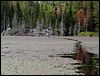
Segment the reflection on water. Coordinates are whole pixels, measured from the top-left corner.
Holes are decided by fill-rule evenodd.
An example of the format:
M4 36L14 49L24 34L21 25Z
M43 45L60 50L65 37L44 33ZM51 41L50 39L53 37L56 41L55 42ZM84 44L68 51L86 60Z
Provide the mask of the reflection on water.
M97 56L95 54L87 52L85 49L83 49L80 43L77 43L76 46L77 51L76 54L76 60L80 60L81 62L80 66L81 65L82 66L76 68L80 70L79 72L84 73L86 75L99 75L99 58L97 58Z
M99 58L97 57L98 56L92 53L87 52L85 49L84 50L80 43L76 43L75 47L77 47L75 49L76 53L67 54L63 53L65 54L58 54L48 56L50 57L58 57L67 58L71 58L80 62L76 63L72 63L72 65L80 65L77 67L76 68L80 70L76 72L79 73L84 73L86 75L99 75Z

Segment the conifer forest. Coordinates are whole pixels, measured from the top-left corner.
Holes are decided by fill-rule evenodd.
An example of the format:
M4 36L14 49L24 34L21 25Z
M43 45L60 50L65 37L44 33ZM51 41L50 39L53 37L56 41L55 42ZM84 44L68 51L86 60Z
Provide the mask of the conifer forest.
M1 1L1 31L2 35L24 35L45 36L51 34L49 35L60 36L76 36L80 34L82 32L95 32L97 36L99 32L99 2L97 1Z
M99 75L99 1L88 1L85 0L81 1L1 1L1 75Z

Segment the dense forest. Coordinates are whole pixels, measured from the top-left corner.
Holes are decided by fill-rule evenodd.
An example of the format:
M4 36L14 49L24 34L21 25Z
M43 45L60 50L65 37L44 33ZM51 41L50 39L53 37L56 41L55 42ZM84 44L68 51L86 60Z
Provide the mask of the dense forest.
M1 33L4 35L16 35L16 34L20 35L24 35L28 34L29 35L33 35L44 36L46 34L61 36L76 36L81 32L94 32L99 33L99 1L1 1Z

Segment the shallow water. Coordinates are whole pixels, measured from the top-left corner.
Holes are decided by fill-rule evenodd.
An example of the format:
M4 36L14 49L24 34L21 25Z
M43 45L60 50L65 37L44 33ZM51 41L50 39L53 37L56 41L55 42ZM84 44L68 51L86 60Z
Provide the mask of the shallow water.
M75 44L75 50L74 48L75 52L74 50L75 53L66 54L66 53L51 55L48 57L55 57L68 58L72 58L72 59L80 61L80 64L79 62L77 63L71 63L71 65L79 65L79 66L74 68L78 69L80 70L75 72L78 73L82 73L86 75L99 75L99 59L96 54L90 53L83 49L82 50L82 46L80 42L79 42ZM83 53L83 57L79 57L82 56ZM81 51L83 52L80 52Z

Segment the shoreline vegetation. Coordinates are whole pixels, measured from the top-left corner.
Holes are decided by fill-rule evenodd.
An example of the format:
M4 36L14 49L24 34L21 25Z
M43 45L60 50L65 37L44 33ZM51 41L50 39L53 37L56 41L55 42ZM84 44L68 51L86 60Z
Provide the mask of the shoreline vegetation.
M1 1L1 35L18 35L22 36L23 35L40 36L50 36L48 35L57 36L98 36L99 34L99 2L97 1Z

